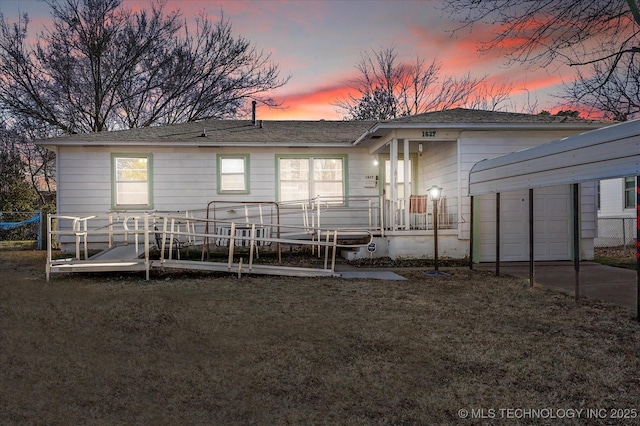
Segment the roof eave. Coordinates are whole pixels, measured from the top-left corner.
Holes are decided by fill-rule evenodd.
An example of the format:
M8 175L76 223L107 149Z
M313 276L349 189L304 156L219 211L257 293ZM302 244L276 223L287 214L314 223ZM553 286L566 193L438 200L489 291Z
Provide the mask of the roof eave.
M503 130L591 130L603 127L609 124L596 122L586 123L562 123L558 122L554 123L427 123L403 123L381 122L374 126L356 140L352 145L357 145L379 130L408 130L415 129L466 130L482 131Z
M212 148L229 147L271 147L304 148L326 147L334 148L351 147L354 143L350 141L335 143L310 143L280 142L237 142L215 141L192 141L188 142L172 141L97 141L67 140L41 140L33 142L37 145L49 148L60 146L75 147L164 147L168 148L191 147L208 147Z

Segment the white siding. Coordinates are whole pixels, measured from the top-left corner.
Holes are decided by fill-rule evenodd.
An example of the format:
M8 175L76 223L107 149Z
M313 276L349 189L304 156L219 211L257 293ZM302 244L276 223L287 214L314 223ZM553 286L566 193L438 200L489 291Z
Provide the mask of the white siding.
M350 196L379 196L378 187L365 188L365 177L377 175L379 169L373 164L372 157L363 149L316 149L312 152L307 149L271 149L267 148L251 149L225 148L218 149L202 148L169 149L155 148L151 149L137 148L69 148L61 147L58 153L58 211L65 214L106 212L111 209L111 153L136 153L153 155L153 209L161 211L178 211L204 209L209 201L276 201L276 154L298 154L311 156L317 154L347 155L348 173L347 191ZM249 194L217 195L216 154L249 154L250 174Z
M566 185L552 187L547 187L534 190L534 251L536 260L567 260L571 258L571 204L570 187ZM502 261L523 261L529 259L529 199L528 190L501 192L500 201L500 245ZM496 196L492 194L477 196L478 214L476 235L478 240L476 248L479 262L495 261L496 221Z
M598 217L620 217L624 216L633 217L635 216L635 209L624 209L624 179L620 178L616 179L608 179L600 181L600 208L598 211Z
M57 180L58 203L57 208L59 213L89 213L107 211L111 208L111 186L110 153L105 149L72 148L60 147L57 154L58 161Z

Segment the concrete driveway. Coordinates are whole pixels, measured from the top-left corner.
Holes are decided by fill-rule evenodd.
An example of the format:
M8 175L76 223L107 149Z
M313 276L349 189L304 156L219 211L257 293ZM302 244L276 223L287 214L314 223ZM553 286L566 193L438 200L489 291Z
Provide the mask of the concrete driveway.
M591 262L581 262L579 280L580 296L605 301L632 309L637 315L637 278L636 271L626 269L607 266ZM535 283L545 287L556 288L574 295L575 283L575 274L573 262L535 262ZM509 262L500 264L500 273L516 276L525 279L529 279L529 262ZM484 263L478 265L474 265L474 269L495 271L495 263Z

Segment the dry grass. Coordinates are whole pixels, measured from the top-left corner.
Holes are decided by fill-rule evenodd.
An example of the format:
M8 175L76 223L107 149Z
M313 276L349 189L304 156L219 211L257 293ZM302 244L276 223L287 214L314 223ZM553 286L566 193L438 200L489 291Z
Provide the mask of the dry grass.
M418 270L406 272L407 281L308 279L217 275L153 273L149 283L139 274L55 275L49 285L44 282L44 259L42 253L1 251L0 260L0 424L480 424L479 420L460 420L459 409L640 409L639 326L630 310L588 300L577 307L570 296L538 288L528 289L516 279L452 268L450 277L428 277ZM610 419L599 421L580 419L551 422L555 424L606 424ZM535 418L524 423L545 423Z
M595 254L594 261L603 264L611 266L629 269L636 270L637 266L636 249L635 245L630 245L626 247L598 248L594 249Z

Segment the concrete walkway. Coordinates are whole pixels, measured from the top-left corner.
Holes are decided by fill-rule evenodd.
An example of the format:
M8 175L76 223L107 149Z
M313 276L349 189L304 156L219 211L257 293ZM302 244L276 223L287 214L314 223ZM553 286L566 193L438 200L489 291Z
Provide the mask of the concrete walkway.
M604 301L632 309L637 315L637 280L636 271L608 266L590 262L580 262L579 289L580 296ZM544 287L559 289L574 295L575 286L575 274L573 262L535 262L535 283ZM529 262L510 262L500 264L500 273L528 279L529 275ZM473 269L495 271L495 264L491 263L475 265Z

